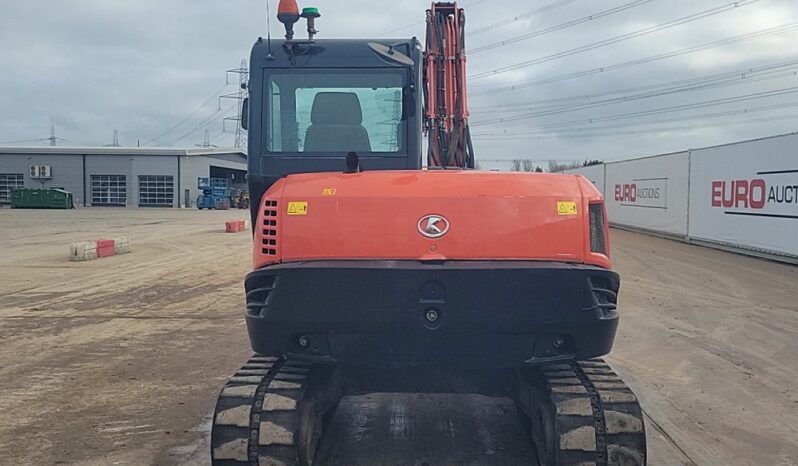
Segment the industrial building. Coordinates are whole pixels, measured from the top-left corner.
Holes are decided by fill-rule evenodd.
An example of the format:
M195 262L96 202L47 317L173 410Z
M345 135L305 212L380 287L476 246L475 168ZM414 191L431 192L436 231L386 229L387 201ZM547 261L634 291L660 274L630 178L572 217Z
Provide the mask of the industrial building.
M230 149L201 148L197 149L102 147L48 147L0 147L0 206L9 205L11 190L15 188L59 188L73 193L76 207L194 207L198 196L197 181L199 177L227 178L230 186L243 188L246 184L246 153Z

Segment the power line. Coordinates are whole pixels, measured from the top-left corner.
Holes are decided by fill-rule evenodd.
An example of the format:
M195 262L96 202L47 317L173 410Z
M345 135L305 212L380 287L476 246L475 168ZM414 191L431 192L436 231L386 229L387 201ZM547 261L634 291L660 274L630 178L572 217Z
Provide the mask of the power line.
M468 31L468 36L470 37L494 30L498 27L505 26L509 23L518 21L522 18L535 15L559 8L578 0L559 0L542 7L536 8L517 15L492 24Z
M486 51L503 46L515 43L546 34L589 22L593 20L597 19L627 10L653 1L655 0L636 0L629 3L580 18L573 20L554 26L530 33L524 34L507 39L491 43L472 49L467 51L471 55Z
M216 111L207 118L195 126L183 135L165 145L171 146L180 141L186 138L192 134L199 129L203 127L212 121L219 114L230 110L236 107L236 103L226 108L221 108Z
M56 136L56 134L55 125L51 125L50 132L50 137L46 139L49 141L49 145L52 146L56 146L58 141L68 142L70 142L65 139Z
M620 114L568 122L554 123L549 125L539 126L539 128L547 128L585 124L590 124L597 121L609 121L668 113L731 103L735 103L764 98L782 96L798 92L798 86L770 91L765 91L744 95L710 100L654 109L631 112ZM510 121L516 121L527 118L527 116L509 117L503 122ZM498 123L496 120L489 123L481 123L482 125ZM479 123L473 122L471 126L479 126Z
M534 100L521 103L494 105L483 107L471 107L474 112L504 111L511 108L527 106L555 106L562 103L630 93L643 91L668 90L675 88L684 88L691 85L715 86L736 85L738 80L746 81L761 72L771 72L798 66L798 59L789 61L755 67L750 67L742 69L695 77L683 80L679 80L624 89L598 93Z
M195 146L200 147L207 148L216 147L215 145L211 143L211 141L210 134L208 129L204 129L204 136L203 143L201 144L195 144Z
M508 137L518 138L533 137L537 135L542 135L554 133L561 134L566 134L570 133L575 134L596 131L610 130L640 126L648 126L657 124L690 121L698 120L703 121L709 119L740 115L747 115L760 112L798 107L798 102L778 104L729 111L706 113L695 115L674 117L645 121L632 122L621 124L616 124L610 125L555 129L553 131L534 129L513 131L512 129L492 132L478 133L476 135L489 138L496 137L503 138Z
M549 108L528 113L512 115L505 117L490 119L492 120L473 121L473 125L489 124L512 121L529 118L547 116L581 110L601 107L643 99L659 97L678 93L744 84L780 78L798 76L798 71L791 71L771 75L767 75L755 77L737 77L736 81L728 82L710 83L685 87L676 87L671 89L654 92L650 92L633 95L601 100L582 104L575 104Z
M42 138L38 139L19 140L5 141L0 141L0 144L16 144L34 142L40 142L48 140L48 138Z
M199 113L202 109L215 99L217 98L219 94L229 83L225 82L207 99L199 106L186 117L173 126L169 128L160 134L146 141L150 143L162 138L182 125Z
M717 7L706 10L673 20L654 26L635 31L608 39L535 59L522 62L473 75L469 79L474 80L519 69L569 56L640 37L708 17L729 11L744 6L761 1L762 0L743 0L733 2Z
M119 142L119 132L117 129L113 129L113 137L112 142L113 143L104 145L103 147L121 147L120 143Z
M217 142L218 138L225 134L224 128L222 131L220 131L210 138L210 139L214 144Z
M224 111L232 109L236 105L232 105L226 109L219 109L202 121L192 128L187 132L178 138L173 140L166 144L166 146L171 146L180 141L188 137L194 133L194 132L210 123L219 114Z
M588 76L653 62L665 59L689 54L750 39L756 39L798 30L798 21L781 25L727 38L673 51L620 63L591 69L544 78L513 85L482 89L470 92L468 97L473 97L513 91L525 88L557 82L565 80Z
M242 125L244 120L243 111L243 104L248 94L246 88L249 78L249 71L246 59L242 59L239 68L232 69L227 71L228 80L231 73L238 75L239 86L237 92L220 96L219 99L233 99L237 101L237 112L235 116L230 116L223 118L223 129L224 131L226 121L234 121L236 124L236 129L234 141L234 148L242 148L246 140L246 131Z
M523 137L485 137L479 138L484 140L499 139L503 140L512 139L535 140L550 139L589 138L620 135L624 136L644 134L665 133L669 132L696 129L696 125L680 126L657 128L645 130L615 132L601 133L572 134L568 135L529 136ZM798 113L778 116L768 117L764 117L756 119L747 119L724 122L720 122L709 125L701 125L700 128L713 128L763 122L768 122L794 119L798 119Z
M597 126L571 127L558 127L554 125L543 126L535 128L523 129L516 129L510 128L499 131L487 132L475 132L474 135L485 136L514 136L544 134L552 132L563 133L577 133L581 132L623 128L656 124L687 121L694 120L701 120L746 114L797 107L798 102L790 102L735 110L731 110L693 115L672 117L645 121L637 121L620 124Z

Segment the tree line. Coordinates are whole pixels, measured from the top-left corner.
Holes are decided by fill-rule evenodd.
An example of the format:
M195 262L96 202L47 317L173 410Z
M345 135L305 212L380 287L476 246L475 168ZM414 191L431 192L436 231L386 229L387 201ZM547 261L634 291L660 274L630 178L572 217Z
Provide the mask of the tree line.
M595 159L593 160L585 160L582 162L560 163L555 160L548 160L548 172L553 173L561 172L570 169L603 164L603 161ZM538 165L535 165L531 159L512 159L511 171L518 172L544 172L544 169Z

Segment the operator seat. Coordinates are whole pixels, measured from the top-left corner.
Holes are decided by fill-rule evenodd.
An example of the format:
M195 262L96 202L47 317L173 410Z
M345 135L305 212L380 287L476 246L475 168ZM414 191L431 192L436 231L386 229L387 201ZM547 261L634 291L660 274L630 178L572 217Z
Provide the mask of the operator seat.
M311 113L311 124L306 131L303 152L371 152L370 142L368 132L362 125L362 110L357 94L349 92L320 92L315 96Z

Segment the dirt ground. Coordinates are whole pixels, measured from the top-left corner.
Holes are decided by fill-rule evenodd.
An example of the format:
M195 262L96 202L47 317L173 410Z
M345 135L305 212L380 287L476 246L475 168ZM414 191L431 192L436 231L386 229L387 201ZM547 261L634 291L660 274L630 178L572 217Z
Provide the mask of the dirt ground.
M242 278L249 268L250 235L222 233L224 220L247 217L244 211L211 212L190 210L84 209L70 212L0 210L0 464L207 464L207 424L219 387L250 354L243 317ZM621 325L610 362L639 395L646 415L651 465L788 465L798 461L798 295L798 268L644 235L614 230L612 236L616 267L622 276ZM320 452L323 464L497 464L532 464L531 450L510 401L471 395L409 395L377 394L343 400ZM67 255L70 242L129 233L133 239L133 253L84 263L68 263Z

